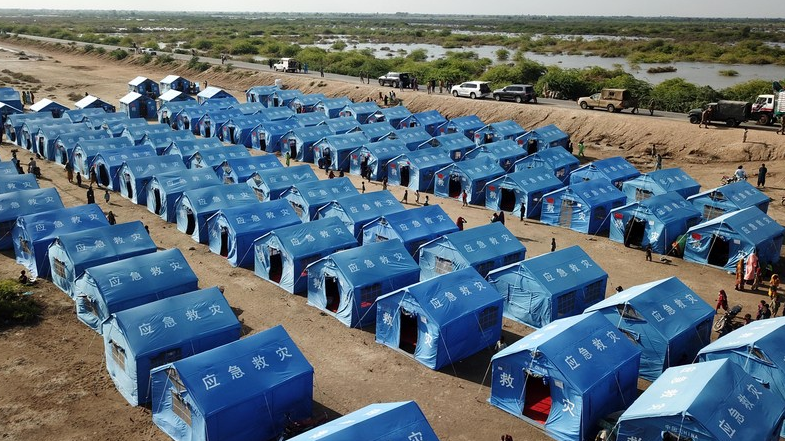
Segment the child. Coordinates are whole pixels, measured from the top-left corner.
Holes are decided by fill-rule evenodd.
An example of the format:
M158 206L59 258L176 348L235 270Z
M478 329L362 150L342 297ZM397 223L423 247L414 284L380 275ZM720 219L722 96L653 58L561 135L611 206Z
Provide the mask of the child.
M646 261L652 262L652 250L651 245L647 245L646 249L645 250L645 255Z
M718 313L720 308L727 312L729 308L728 307L728 301L727 296L724 290L720 289L715 310L715 313Z

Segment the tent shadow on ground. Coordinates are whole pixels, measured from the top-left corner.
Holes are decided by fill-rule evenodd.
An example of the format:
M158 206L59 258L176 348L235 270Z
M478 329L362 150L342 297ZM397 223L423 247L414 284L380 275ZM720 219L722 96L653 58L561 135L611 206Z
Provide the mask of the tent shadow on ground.
M245 324L244 319L241 318L241 314L243 314L244 310L238 307L231 307L232 311L237 318L240 322L241 326L241 336L246 336L252 333L255 329Z
M495 353L494 348L490 347L480 351L473 355L455 363L441 368L438 372L464 380L469 381L481 386L490 386L492 379L490 370L491 364L491 359ZM502 329L502 336L508 346L523 337L508 330Z

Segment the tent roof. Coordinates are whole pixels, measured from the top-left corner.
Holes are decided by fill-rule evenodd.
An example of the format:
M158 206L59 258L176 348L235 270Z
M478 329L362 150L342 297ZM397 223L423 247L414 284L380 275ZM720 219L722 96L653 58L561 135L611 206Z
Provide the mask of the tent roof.
M358 245L357 240L347 230L345 225L336 217L329 217L287 227L277 228L256 240L264 240L273 235L279 238L282 247L288 251L291 256L308 256L320 253L325 249L351 248Z
M383 160L392 158L410 152L403 142L397 139L385 139L377 142L367 143L360 147L357 151L365 150L378 159Z
M285 133L295 128L300 127L299 121L292 119L279 119L281 120L267 121L260 121L261 128L266 132L275 133Z
M224 218L234 231L236 235L262 230L267 231L301 223L300 218L296 214L289 203L283 199L279 199L255 204L249 204L233 207L223 208L213 215L213 217L219 216Z
M394 130L395 137L407 143L419 141L425 142L433 138L423 127L417 126L415 127L410 127Z
M287 107L274 107L270 108L266 108L259 110L256 114L266 119L271 121L278 120L285 120L296 114L294 112L294 111Z
M303 104L303 105L312 106L325 99L327 97L323 94L317 93L313 93L311 94L306 94L296 97L295 100ZM311 111L307 113L312 113Z
M580 197L583 201L591 206L607 203L619 200L626 200L626 195L623 193L609 181L603 178L591 179L593 180L579 182L565 187L566 191Z
M341 131L350 130L357 127L360 127L361 125L355 118L349 117L340 117L338 118L333 118L325 120L321 124L326 126L334 133Z
M73 232L58 236L53 244L60 244L67 254L74 265L82 263L115 256L153 252L157 249L156 245L144 228L141 221L133 221L127 223L103 226Z
M181 158L171 155L126 159L124 166L133 174L136 179L154 176L159 173L163 173L181 170L187 170Z
M612 211L631 211L636 215L640 213L652 215L664 223L669 223L686 219L695 218L701 218L701 213L694 206L683 198L678 193L672 192L656 195L641 201L637 201L614 210Z
M364 101L360 102L351 103L344 107L352 110L357 113L374 113L382 109L373 101Z
M429 205L400 211L383 215L379 217L387 222L398 234L404 242L421 238L425 235L436 236L443 235L459 231L456 225L452 220L439 205Z
M467 137L461 133L451 133L438 136L435 138L439 143L440 147L448 151L471 149L475 147L475 144Z
M714 317L715 311L691 289L676 277L670 277L665 279L634 286L601 301L587 308L586 312L597 311L608 308L617 308L618 306L629 305L641 315L641 319L659 331L663 336L670 339L689 329L695 329L695 324Z
M154 148L148 145L131 145L99 151L96 154L96 158L100 157L109 167L114 166L118 166L131 159L139 157L155 157L156 153ZM106 140L108 141L119 138L111 138Z
M748 347L756 347L764 351L767 355L770 361L782 367L785 360L785 349L782 344L782 340L785 324L785 317L780 317L755 321L755 322L735 330L711 343L700 350L699 354L724 351L729 350L742 350L746 353Z
M435 148L426 148L413 151L406 151L391 160L401 161L405 160L419 168L442 168L453 163L453 162L441 147Z
M568 134L560 129L554 124L550 124L548 125L530 130L539 138L543 140L544 142L549 143L567 138L569 138Z
M318 102L328 109L337 109L335 108L341 109L352 103L350 99L346 97L338 97L334 98L325 98Z
M153 81L143 76L137 76L137 77L131 80L128 84L132 86L137 86L147 81Z
M106 113L106 111L102 108L77 108L75 109L71 109L64 112L64 117L66 117L73 122L81 122L86 118L91 115L96 115ZM94 97L85 97L90 99L87 104L98 99Z
M351 285L356 286L367 285L392 278L403 273L414 273L419 275L420 268L399 240L390 240L392 241L375 242L336 252L322 259L322 261L332 262L329 266L337 268Z
M744 237L754 244L762 242L770 238L781 235L785 232L785 228L754 206L728 213L690 228L688 235L706 229L715 229L722 225L726 225L738 234Z
M739 181L702 192L688 198L689 202L699 198L708 197L715 200L715 193L719 198L727 200L736 206L740 209L758 205L759 204L768 202L772 199L746 181Z
M216 166L216 170L220 167L230 167L232 170L243 182L249 178L253 173L269 169L284 167L275 155L260 155L258 156L248 156L236 158L227 158L220 164Z
M162 173L158 173L151 179L157 182L160 188L168 194L185 191L194 188L200 188L212 185L221 185L222 181L217 176L213 170L208 168L194 168Z
M274 91L273 90L273 94L283 99L289 99L305 95L303 92L297 89L278 89Z
M172 364L195 403L205 417L234 406L268 394L276 387L303 375L313 375L313 368L281 325L244 338L240 340L182 359ZM204 380L209 377L215 379L215 386L207 388ZM231 376L238 368L242 375ZM171 365L165 365L157 370L163 370Z
M475 263L494 259L501 255L527 250L519 240L499 221L444 235L442 239L436 239L436 241L447 241L462 255L470 262Z
M276 91L279 90L279 87L274 85L262 85L258 86L254 86L248 89L246 92L250 92L264 95L267 94L271 94Z
M177 79L181 78L180 76L172 74L168 75L160 81L160 84L169 84L173 83L178 80Z
M296 127L292 129L293 135L297 137L306 142L315 142L333 134L334 132L326 125L315 125L317 126L303 127Z
M405 208L389 190L383 190L360 194L348 195L330 203L319 210L319 213L325 214L330 208L338 208L355 223L359 223L362 225L380 216L387 214L405 210Z
M559 319L526 336L494 355L492 361L523 352L536 353L546 357L579 391L586 392L600 379L613 374L631 360L640 356L640 350L635 346L609 321L601 314L596 312ZM587 362L585 357L580 355L579 348L588 351L592 361ZM602 351L602 356L597 355Z
M215 286L166 298L114 313L115 323L122 331L132 352L137 357L158 352L188 341L198 341L201 337L210 335L225 329L236 328L239 338L241 326L221 291Z
M512 158L522 156L525 152L514 140L506 139L481 145L467 152L466 156L470 158L485 154L498 161L507 158Z
M366 134L370 138L378 138L389 134L394 132L394 128L386 121L381 121L376 123L362 124L360 127L362 132Z
M468 115L450 119L449 122L457 127L461 128L462 130L479 129L485 127L485 123L476 115Z
M171 89L165 92L158 97L163 102L171 101L176 100L183 100L188 101L193 100L191 97L179 91Z
M237 159L251 156L250 153L246 147L242 145L236 145L222 146L224 145L217 147L201 147L195 151L187 158L189 162L193 161L197 155L207 166L216 167L220 165L224 161L228 159Z
M89 154L94 154L100 152L105 152L111 150L123 148L129 148L134 147L133 142L124 137L111 137L113 138L81 140L76 144ZM151 146L143 146L145 149L150 150Z
M197 96L203 98L211 98L222 93L227 93L229 92L225 92L223 89L213 86L209 86L202 90Z
M537 167L535 168L527 169L507 174L488 182L487 187L494 186L514 185L528 193L540 191L549 191L553 189L561 188L563 184L559 179L555 177L552 171L546 167Z
M285 189L293 185L302 181L315 181L319 179L308 164L304 164L287 167L266 168L257 172L259 183L265 182L269 189Z
M107 140L112 139L111 135L105 130L98 130L85 129L71 132L63 133L57 136L56 140L67 147L75 147L78 142L89 140L101 140L105 139Z
M657 170L642 175L633 179L629 182L633 183L641 181L645 182L649 181L655 183L664 190L670 192L682 189L699 189L701 185L680 168L669 168L665 169Z
M36 189L40 188L36 179L35 175L27 173L22 175L14 174L0 175L0 193L11 192L16 192L28 189ZM4 163L0 163L0 166L5 166L5 164L13 164L9 162ZM2 213L2 206L3 202L0 205L0 213ZM16 169L14 165L14 172Z
M75 103L75 107L78 109L84 109L89 106L97 102L105 102L94 96L90 95L88 95Z
M573 175L579 175L583 173L592 174L600 174L605 176L607 180L612 182L629 179L639 176L640 172L630 163L622 157L617 156L595 161L585 165L573 171Z
M70 207L54 209L47 211L17 217L17 226L28 225L27 232L31 243L50 240L61 235L84 230L109 225L106 217L97 204L88 204Z
M296 121L299 127L315 126L327 120L328 119L326 115L322 113L314 112L308 112L304 113L297 113L291 116L290 119Z
M386 119L399 119L405 118L412 114L412 113L409 109L402 105L397 106L384 108L380 109L380 113L384 115Z
M506 120L498 122L489 124L484 128L492 130L502 136L506 136L525 133L525 129L516 122L512 120Z
M447 118L442 115L441 113L436 110L426 110L426 111L415 113L411 116L423 125L441 124L447 122Z
M340 178L313 181L297 183L293 187L308 204L317 204L353 195L360 194L350 180L346 177Z
M474 180L491 176L499 176L504 174L504 171L498 163L487 157L483 156L478 158L459 161L444 168L437 171L437 175L441 180L443 174L448 174L450 169L454 167L458 169L470 178L470 180Z
M43 110L50 106L67 110L69 109L65 106L47 98L44 98L29 107L30 111L34 112L38 112Z
M220 209L252 203L259 203L251 188L247 185L242 183L219 185L185 191L182 197L187 198L191 203L191 209L196 213L215 211ZM199 202L204 200L204 206Z
M142 95L136 92L130 92L120 99L120 103L125 104L129 104L143 97Z
M21 190L0 194L0 222L7 222L15 220L19 217L23 216L44 210L52 210L65 208L58 192L55 188L40 188L38 189Z
M317 143L317 146L323 142L327 144L336 150L353 150L363 145L369 141L366 135L361 132L351 132L351 133L332 135L326 137Z

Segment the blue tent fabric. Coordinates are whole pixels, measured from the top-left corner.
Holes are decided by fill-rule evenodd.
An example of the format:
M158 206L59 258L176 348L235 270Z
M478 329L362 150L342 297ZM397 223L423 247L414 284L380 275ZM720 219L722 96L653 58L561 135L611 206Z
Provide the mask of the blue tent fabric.
M20 93L12 87L0 87L0 102L7 104L5 105L11 106L20 110L24 108L20 97Z
M230 265L237 267L252 267L254 262L253 245L254 240L274 229L300 224L301 221L287 201L281 200L274 200L261 203L221 209L207 220L208 236L208 243L210 251L226 258Z
M77 318L98 333L102 333L101 325L111 314L158 300L198 289L198 279L179 249L172 249L164 251L140 255L113 262L87 268L74 284L74 297L76 304Z
M465 153L465 160L473 159L484 156L490 158L501 166L506 172L511 171L515 162L525 156L526 152L513 140L506 139L504 140L483 144Z
M359 131L361 131L361 124L353 118L349 117L339 117L328 119L321 124L329 129L333 135L339 135Z
M147 201L147 187L152 178L158 174L185 171L186 167L179 158L172 156L154 156L127 160L118 170L120 181L119 193L133 202L139 205L146 205Z
M690 228L698 224L701 220L701 214L693 206L677 193L671 192L657 195L641 201L631 203L611 211L610 239L628 246L633 245L646 249L649 245L654 253L666 254L670 251L672 243Z
M246 92L246 98L248 102L260 102L266 105L267 101L266 98L280 88L274 85L267 85L265 86L256 86L249 88Z
M315 113L315 106L327 97L323 94L306 94L295 98L289 103L289 108L299 114ZM327 119L327 115L322 113L322 114Z
M317 125L317 126L298 128L291 130L284 138L284 144L281 149L281 154L284 155L288 153L292 159L303 162L314 163L314 158L312 145L324 138L333 134L329 127L325 125Z
M94 204L89 204L71 207L55 209L17 217L16 225L11 232L17 262L27 268L29 277L34 280L39 277L48 278L50 271L48 254L49 246L58 236L74 232L83 231L109 225L107 219L98 205Z
M221 209L252 204L258 204L259 200L253 195L253 191L246 184L226 184L185 191L178 201L175 207L177 218L177 229L182 232L191 236L194 241L201 243L207 243L208 237L207 219Z
M172 128L166 124L145 124L137 125L135 124L130 126L126 126L119 136L125 137L134 142L135 146L141 144L145 136L149 134L164 133L169 133L173 132Z
M527 153L532 154L536 152L559 146L564 148L568 148L570 141L570 136L553 124L533 129L516 138L516 142L524 148L528 150L530 141L533 144L535 151L530 151Z
M197 94L197 101L201 104L215 100L230 100L237 104L239 102L231 94L220 88L212 86L207 87Z
M570 183L574 184L579 182L597 179L605 179L609 181L618 188L621 188L623 182L633 179L640 176L640 172L631 164L625 159L621 157L612 157L592 162L576 169L570 175Z
M298 125L297 127L309 127L316 126L328 119L324 114L312 112L305 113L297 113L289 119L296 121Z
M342 117L351 117L357 120L361 124L366 124L371 117L376 113L382 109L373 101L362 101L364 102L351 103L344 107L338 114Z
M401 185L420 192L433 192L436 171L441 169L452 163L452 161L441 147L436 148L426 148L410 152L407 151L400 155L390 159L387 163L387 170L386 174L390 185Z
M89 170L96 155L101 152L122 148L126 148L133 147L133 143L125 138L109 138L105 139L85 140L77 142L71 153L69 160L74 168L74 173L79 172L83 176L89 176Z
M169 132L150 133L145 134L141 141L141 144L147 144L155 148L157 155L163 155L164 150L174 143L182 142L183 143L192 142L196 140L195 136L191 133L186 131L173 131Z
M40 188L34 174L26 174L22 175L16 174L9 174L7 175L0 175L0 194L25 190L31 190Z
M241 145L231 145L227 146L222 146L214 148L204 148L192 154L189 158L184 161L187 168L215 168L221 165L226 159L235 159L251 157L251 155L247 148Z
M700 184L696 181L680 168L670 168L653 171L643 174L631 180L625 181L622 185L622 190L626 195L629 203L655 195L663 194L669 192L674 192L686 199L696 194L700 191Z
M27 148L24 142L22 134L22 130L25 123L30 122L52 123L56 121L52 115L48 114L33 113L25 114L11 114L7 115L3 129L6 135L6 139L21 147Z
M125 130L131 128L131 129L136 128L143 127L148 125L147 121L141 118L135 118L133 119L125 119L121 120L113 121L103 124L101 128L107 130L111 133L113 137L118 137L122 136Z
M221 181L211 169L185 169L178 171L158 174L152 178L146 188L147 196L146 207L150 212L159 216L166 221L171 223L176 221L176 215L175 206L177 201L184 192L189 190L217 185L221 185Z
M399 241L388 241L369 244L333 253L307 266L308 280L308 304L324 311L349 327L365 327L376 323L376 302L379 297L418 282L419 276L419 267Z
M437 136L439 133L439 128L449 121L440 113L436 110L428 110L421 112L415 113L401 121L398 125L399 128L412 127L422 127L430 136Z
M408 128L403 128L395 130L388 138L397 139L403 142L409 150L413 151L422 148L431 148L436 142L431 134L421 127L410 127Z
M11 192L5 192L0 195L0 250L8 250L14 248L14 237L11 232L15 227L18 218L24 216L36 213L65 208L58 192L55 188L44 188L42 189L22 189Z
M257 197L261 201L275 200L279 199L282 193L291 186L303 182L317 181L318 178L309 165L306 164L287 167L280 167L268 169L253 173L250 178L246 180L246 184L253 189Z
M488 182L505 174L505 172L498 163L487 157L478 158L457 162L437 171L434 192L436 196L460 199L463 191L467 192L467 203L474 205L485 205L485 187Z
M558 319L581 314L585 308L603 300L605 296L608 274L578 246L574 246L538 256L491 271L486 278L505 299L504 310L505 317L539 329Z
M779 261L785 228L770 217L755 207L749 207L742 210L731 212L690 228L687 233L687 239L684 252L684 259L688 261L705 264L718 267L726 271L735 272L735 266L739 259L746 259L753 251L757 251L760 266L765 268L768 263L775 263Z
M361 131L365 134L370 141L375 143L383 138L387 137L394 132L393 128L389 123L385 121L363 124L360 127Z
M379 111L380 116L377 120L382 120L388 122L388 124L395 128L400 126L400 122L405 119L412 114L406 107L402 105L398 105L398 106L383 108Z
M48 160L54 160L55 146L57 139L64 135L71 135L77 132L82 132L84 138L99 136L92 133L94 131L85 123L71 124L61 119L56 123L49 125L41 125L33 137L35 138L33 152L37 153ZM106 133L105 137L109 137Z
M560 441L589 440L594 439L597 421L611 413L624 409L634 401L637 395L637 380L640 351L599 312L560 319L524 337L493 356L490 404L544 429L549 436ZM545 411L539 406L532 406L543 402L550 403Z
M15 163L8 161L10 162L0 162L0 177L9 177L20 176L17 169Z
M219 288L213 287L159 300L114 313L103 326L104 347L107 370L118 391L133 407L153 401L150 390L150 371L163 361L172 362L238 340L241 334L241 325Z
M316 218L317 211L322 207L332 201L340 199L345 197L360 194L347 177L333 179L305 182L294 185L281 194L281 198L288 200L304 223Z
M52 149L47 154L46 158L58 164L64 165L69 161L72 156L72 152L79 142L90 140L108 140L112 138L110 133L105 130L81 130L62 134L57 137L52 145Z
M139 220L127 223L93 228L86 230L73 232L56 237L49 247L48 254L49 265L52 270L51 278L54 284L70 297L74 296L73 285L77 278L88 268L106 263L122 260L129 257L156 252L157 247Z
M785 410L785 402L782 397L765 388L736 364L728 360L715 360L686 366L670 368L659 377L620 417L618 423L618 439L663 439L664 433L669 432L672 438L715 441L748 440L775 441L779 439L780 428Z
M362 243L366 244L397 239L402 242L407 251L418 261L419 257L418 249L423 244L447 234L459 231L458 227L439 205L429 205L382 215L364 225L362 229Z
M283 168L283 164L279 161L275 155L262 155L260 156L252 156L225 160L214 168L218 176L225 184L245 183L253 174L270 169Z
M514 140L526 132L526 130L513 120L506 120L489 124L482 128L475 131L474 138L475 144L480 145L503 140Z
M161 92L165 92L171 90L180 91L186 93L191 94L195 93L194 88L195 84L191 81L183 77L176 75L168 75L159 82L161 88Z
M443 134L435 138L435 140L440 148L448 153L449 158L453 161L458 161L462 159L468 151L473 149L477 146L468 138L460 133L452 133L448 134Z
M640 377L654 382L668 367L688 364L694 360L699 350L711 341L711 329L715 313L714 309L676 277L664 279L631 287L587 308L585 312L598 311L636 342L642 351L640 366Z
M63 113L69 109L65 106L49 99L45 98L30 106L30 111L38 113L47 113L51 114L54 118L58 118L62 117Z
M421 269L421 280L426 280L447 272L451 272L472 266L484 278L491 270L524 260L526 252L525 246L500 222L495 222L448 234L422 245L419 250L419 262Z
M438 441L437 437L418 405L413 401L392 403L375 403L319 426L289 440L294 441L311 441L315 439L322 441L345 441L393 439L424 441Z
M387 165L391 159L409 152L405 145L399 140L387 139L381 141L368 143L351 152L350 157L350 164L349 171L353 174L364 176L362 172L370 167L370 175L371 179L379 181L387 177Z
M227 108L225 109L212 109L202 116L198 121L198 130L194 133L206 138L213 137L222 137L222 127L233 118L244 116L240 110L233 108ZM221 139L224 141L228 142L232 140Z
M754 206L766 214L771 198L756 188L746 181L741 181L732 183L696 194L688 198L688 201L692 203L702 214L705 220L711 220L724 214Z
M470 140L474 141L474 135L476 131L481 129L487 125L476 115L469 115L453 118L451 119L439 128L439 132L445 134L459 133Z
M553 175L549 168L541 167L509 173L487 183L485 190L485 207L495 211L505 211L516 217L520 217L522 209L526 218L538 218L543 207L543 195L563 187L563 183Z
M153 398L152 408L153 422L174 440L272 439L282 433L287 423L287 417L296 420L311 416L313 393L313 368L282 326L278 326L239 340L154 369L151 374ZM186 423L174 408L176 405L190 410L190 424Z
M90 108L81 108L71 109L64 112L64 117L67 118L73 122L76 123L82 122L90 116L103 114L108 113L113 113L107 111L100 107L92 107Z
M282 108L290 112L294 111L288 107L294 99L304 95L301 91L294 89L290 89L282 90L280 89L273 92L267 99L267 107L271 109Z
M288 119L283 120L267 121L262 122L258 127L251 135L250 145L247 146L263 150L269 152L276 152L280 151L285 137L292 129L300 127L299 123L296 120Z
M161 153L164 155L176 155L182 158L184 162L188 158L197 152L203 149L211 149L224 147L223 143L218 138L196 138L192 140L175 141Z
M415 360L432 369L436 370L459 361L491 346L497 342L501 334L503 301L498 292L491 286L472 268L466 268L409 286L381 297L377 301L376 342L394 348L412 348Z
M334 135L328 136L313 145L314 161L322 168L337 171L349 172L351 152L364 145L369 141L366 135L361 132L353 132L340 135Z
M339 97L337 98L325 98L315 105L314 106L314 111L324 113L328 118L333 119L338 118L342 110L353 101L346 97Z
M362 243L362 229L364 225L380 216L405 210L405 208L390 191L384 190L347 196L337 200L329 202L317 211L317 218L338 217L345 225L349 232Z
M120 99L120 112L127 115L130 118L134 118L157 119L157 104L154 98L140 94L136 92L130 92Z
M326 218L304 223L275 229L260 237L254 241L254 271L257 276L276 284L286 291L295 294L308 292L306 267L313 262L338 251L358 246L357 240L347 232L344 224L337 218Z
M587 234L599 234L608 230L610 226L610 213L613 209L623 206L626 200L625 195L609 181L603 178L596 178L589 181L578 182L544 195L544 203L541 215L541 222L550 225L567 227L573 230Z
M75 103L75 108L84 110L93 108L97 109L101 109L105 112L110 113L115 112L116 110L115 106L94 96L88 95Z
M113 148L96 153L92 161L88 163L87 168L88 172L90 167L95 167L99 185L101 185L115 191L120 191L120 167L129 160L143 158L149 158L155 156L155 151L149 146L134 146L128 147Z

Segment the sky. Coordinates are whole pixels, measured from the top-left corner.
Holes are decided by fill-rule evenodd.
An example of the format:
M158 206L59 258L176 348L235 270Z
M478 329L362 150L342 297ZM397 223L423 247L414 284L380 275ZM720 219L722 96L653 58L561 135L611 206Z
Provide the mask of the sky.
M237 12L241 11L262 12L387 13L403 12L416 13L443 13L465 15L521 15L626 16L656 17L665 16L690 17L751 18L785 18L785 4L778 0L758 0L751 2L735 0L698 0L694 1L674 0L561 0L557 1L537 0L488 0L478 3L474 0L387 1L383 0L300 0L279 1L263 0L234 0L230 2L217 2L213 0L171 0L165 3L158 0L106 0L97 2L93 0L37 0L34 4L36 9L96 9L119 10L172 11L183 10L213 12ZM0 5L0 8L21 7L22 3Z

